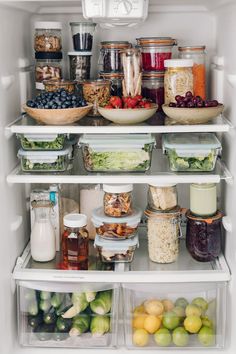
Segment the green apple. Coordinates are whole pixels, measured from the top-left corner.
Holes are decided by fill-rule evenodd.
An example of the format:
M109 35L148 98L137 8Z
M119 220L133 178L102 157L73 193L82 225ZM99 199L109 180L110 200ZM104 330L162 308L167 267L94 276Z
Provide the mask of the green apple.
M215 339L215 335L213 329L209 327L203 326L200 330L198 334L198 339L200 343L204 346L212 346L214 343Z
M165 312L163 316L162 323L164 327L170 330L172 330L177 327L178 327L180 320L179 318L174 311L167 311L169 312Z
M170 331L166 328L160 328L159 330L155 332L154 337L155 342L160 346L165 347L170 345L172 338Z
M172 334L173 341L175 345L180 347L184 347L188 345L189 337L189 335L187 331L182 327L179 327L175 328Z
M192 304L191 304L187 306L185 310L186 317L187 316L198 316L200 317L202 313L202 311L200 307L196 305Z
M192 304L195 305L196 305L202 309L204 313L206 311L208 307L208 303L207 302L204 298L200 297L193 299Z

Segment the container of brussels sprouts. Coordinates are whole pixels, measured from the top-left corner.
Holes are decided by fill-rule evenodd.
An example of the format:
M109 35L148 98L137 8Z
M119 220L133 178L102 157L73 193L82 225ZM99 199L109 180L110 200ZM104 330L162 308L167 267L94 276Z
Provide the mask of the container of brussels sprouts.
M66 139L66 135L64 134L48 134L44 135L40 134L17 134L17 136L20 140L22 149L26 150L27 151L58 151L63 149L65 144Z

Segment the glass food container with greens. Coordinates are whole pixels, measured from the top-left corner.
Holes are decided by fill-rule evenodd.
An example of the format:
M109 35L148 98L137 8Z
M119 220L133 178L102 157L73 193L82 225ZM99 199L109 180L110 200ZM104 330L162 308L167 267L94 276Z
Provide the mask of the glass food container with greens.
M217 158L217 157L221 152L222 148L221 144L217 138L213 133L190 133L187 135L183 133L173 133L164 135L163 144L163 151L168 155L170 167L171 171L179 171L202 172L209 172L214 170Z
M40 134L19 134L16 136L20 139L21 145L21 146L24 150L31 151L31 150L38 151L55 151L62 150L64 147L66 139L66 135L64 134L48 134L44 135Z
M128 134L124 135L120 134L115 134L111 136L105 135L88 135L84 134L79 141L79 145L82 149L84 164L85 169L90 172L144 172L150 169L151 163L152 151L155 144L155 138L150 134Z

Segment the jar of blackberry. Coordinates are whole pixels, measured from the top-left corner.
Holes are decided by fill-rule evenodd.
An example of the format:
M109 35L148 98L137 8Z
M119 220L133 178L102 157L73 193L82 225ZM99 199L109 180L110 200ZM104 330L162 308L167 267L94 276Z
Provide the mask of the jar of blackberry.
M123 71L123 67L121 58L120 51L126 49L131 48L131 44L129 42L125 41L102 41L101 44L99 63L101 67L101 71L108 73L113 72L121 72Z
M87 22L74 22L70 23L72 34L73 44L75 52L76 51L83 51L87 52L92 51L93 41L94 32L96 27L96 24Z

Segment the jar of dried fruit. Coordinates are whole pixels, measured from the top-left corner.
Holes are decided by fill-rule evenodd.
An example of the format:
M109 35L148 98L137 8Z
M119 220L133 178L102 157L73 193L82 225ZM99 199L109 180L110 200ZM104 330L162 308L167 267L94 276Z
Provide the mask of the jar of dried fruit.
M48 80L60 80L62 77L62 69L61 64L62 58L62 54L61 52L55 53L41 53L37 52L39 53L35 53L36 64L35 65L35 75L36 89L39 90L44 90L44 86L43 81Z

